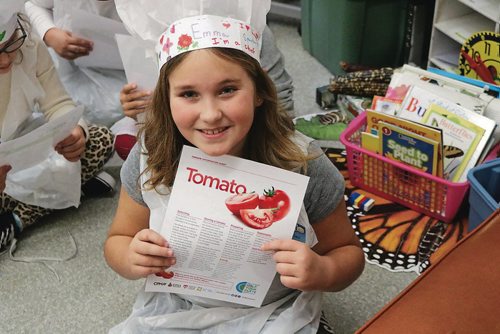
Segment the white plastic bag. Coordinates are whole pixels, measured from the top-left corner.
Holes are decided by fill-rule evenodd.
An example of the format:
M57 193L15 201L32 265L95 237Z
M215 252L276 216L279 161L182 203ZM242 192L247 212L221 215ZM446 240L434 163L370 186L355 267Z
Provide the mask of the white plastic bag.
M80 202L81 188L81 162L69 162L61 155L54 150L46 160L39 164L30 168L13 173L8 173L5 192L15 199L23 203L50 209L64 209L72 206L78 207Z
M119 98L120 90L127 81L123 70L101 69L85 68L76 66L72 62L52 56L57 64L58 73L64 86L76 104L80 104L85 106L84 118L91 123L109 127L124 116Z

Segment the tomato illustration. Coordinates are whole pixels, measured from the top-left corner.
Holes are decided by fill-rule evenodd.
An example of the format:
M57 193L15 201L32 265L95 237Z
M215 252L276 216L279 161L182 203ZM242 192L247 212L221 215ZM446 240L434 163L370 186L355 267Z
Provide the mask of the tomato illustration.
M255 193L244 193L240 194L236 194L229 197L224 201L227 207L233 214L238 215L240 214L240 210L245 209L253 209L257 207L259 203L259 196Z
M172 271L164 272L166 271L162 271L154 274L157 275L155 276L166 278L164 279L169 279L173 277L174 277L174 273Z
M274 222L273 209L244 209L240 211L240 215L243 222L248 226L255 229L263 229L268 227Z
M259 208L264 209L272 209L274 216L274 221L278 221L285 217L288 213L290 209L290 199L288 195L284 191L280 190L275 190L273 186L270 190L264 190L264 194L259 197Z

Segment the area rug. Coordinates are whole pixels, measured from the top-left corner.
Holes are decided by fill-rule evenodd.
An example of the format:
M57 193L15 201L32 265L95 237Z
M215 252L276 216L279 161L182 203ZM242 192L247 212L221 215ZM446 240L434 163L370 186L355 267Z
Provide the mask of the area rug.
M454 221L448 224L420 213L356 187L350 183L346 163L346 154L344 150L336 148L325 148L326 153L329 158L343 174L346 181L345 197L349 216L352 226L360 240L365 254L366 261L394 272L409 272L413 271L421 274L457 243L467 232L467 210L466 206L457 215ZM375 200L374 206L366 212L350 204L348 200L353 191Z

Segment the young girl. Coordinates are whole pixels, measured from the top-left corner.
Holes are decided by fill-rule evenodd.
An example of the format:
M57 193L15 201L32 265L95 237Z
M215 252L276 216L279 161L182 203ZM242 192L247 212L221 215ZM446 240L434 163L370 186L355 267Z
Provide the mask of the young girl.
M62 208L65 199L60 195L61 190L75 192L77 203L82 189L87 196L97 192L102 193L113 190L105 180L96 176L112 153L112 135L105 127L88 126L82 118L69 136L55 146L55 151L44 161L34 167L14 173L9 172L9 166L1 166L0 209L0 249L4 248L26 227L33 224L56 208ZM21 129L39 120L50 121L73 110L76 106L63 89L46 47L40 40L30 34L30 28L25 17L18 13L25 4L20 0L5 0L0 3L0 137L2 144L17 137ZM68 175L76 175L76 182L69 182ZM109 174L101 174L103 178L108 178ZM108 183L114 183L113 179L108 179ZM68 189L70 183L75 189ZM42 117L34 117L35 112Z
M110 331L114 333L143 333L147 332L182 333L318 333L321 308L321 291L339 291L351 284L361 273L364 265L364 257L358 241L348 221L344 200L344 181L340 174L312 140L294 131L292 122L287 113L278 107L276 90L271 80L258 62L258 41L241 31L229 38L227 44L214 46L208 38L195 38L193 31L199 32L198 36L208 36L202 32L218 32L228 26L245 28L249 23L217 16L187 17L174 23L161 38L159 47L160 75L144 125L139 132L139 143L131 152L121 171L122 185L117 211L105 243L104 251L107 262L118 273L127 279L139 279L165 270L176 263L177 259L167 240L150 227L158 227L164 215L182 146L191 144L212 157L227 154L307 174L310 179L299 221L306 229L311 226L319 242L311 248L313 237L308 236L305 243L294 240L275 240L263 245L262 250L274 252L277 274L261 307L254 308L203 298L177 294L140 292L130 317Z
M111 129L115 134L115 141L114 146L115 150L120 157L125 160L136 141L136 128L134 125L138 115L144 112L151 99L151 92L147 90L140 90L135 83L128 83L122 87L120 94L120 102L124 113L127 119L115 125L121 124L122 130L115 126ZM294 116L293 103L293 83L291 78L285 68L283 56L276 44L272 31L266 26L262 35L262 45L260 57L261 65L273 81L277 91L279 102L282 108L286 110L290 115ZM117 5L118 13L127 27L136 24L136 18L126 14L137 12L132 8L128 7L118 0ZM161 25L164 25L163 30L167 28L168 24L162 20ZM130 5L140 7L141 3L135 2Z

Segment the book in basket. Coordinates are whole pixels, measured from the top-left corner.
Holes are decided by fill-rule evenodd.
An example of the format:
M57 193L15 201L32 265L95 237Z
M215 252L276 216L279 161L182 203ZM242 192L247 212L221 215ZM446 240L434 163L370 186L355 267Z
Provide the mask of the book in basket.
M440 143L433 140L404 129L395 125L381 121L379 124L380 129L379 140L379 150L382 155L388 158L411 166L435 176L441 172L438 166L439 158Z
M366 133L362 133L362 146L371 151L378 151L379 147L379 135L381 124L391 124L400 128L416 134L416 135L424 137L437 143L437 150L438 158L437 156L435 175L438 176L442 176L442 130L431 126L416 122L411 121L398 117L378 112L373 110L367 109L366 114L367 118ZM376 150L370 149L376 146Z
M465 107L465 103L460 105L447 98L448 95L439 95L427 89L415 86L410 88L402 104L402 108L396 116L418 122L421 122L431 104L436 104L450 112L484 129L484 133L479 143L477 148L472 157L476 164L482 161L493 144L494 140L493 134L497 125L494 120L479 114ZM465 181L467 177L460 178Z
M423 119L424 123L441 128L443 131L443 141L444 147L443 151L444 159L444 167L443 174L444 178L456 182L464 182L466 179L467 171L475 166L479 158L479 154L474 153L479 152L485 147L480 147L479 144L485 132L483 128L459 116L436 104L431 104L428 109Z

